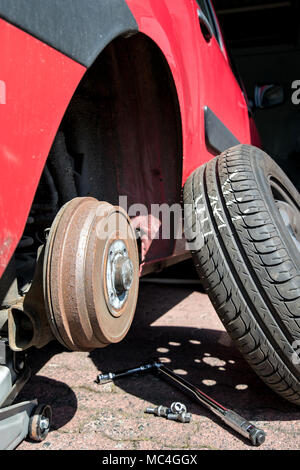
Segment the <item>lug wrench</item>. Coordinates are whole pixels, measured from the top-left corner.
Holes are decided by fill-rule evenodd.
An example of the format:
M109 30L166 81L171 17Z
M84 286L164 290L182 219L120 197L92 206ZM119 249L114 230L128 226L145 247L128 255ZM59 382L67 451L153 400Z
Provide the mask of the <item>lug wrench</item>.
M227 425L243 436L250 440L254 446L260 446L265 440L266 435L264 431L259 429L248 421L233 411L223 406L200 390L200 389L176 374L157 360L131 369L120 371L115 373L99 374L96 380L97 384L103 384L119 378L132 375L137 373L141 373L150 371L156 373L164 379L178 388L185 393L191 396L219 417Z

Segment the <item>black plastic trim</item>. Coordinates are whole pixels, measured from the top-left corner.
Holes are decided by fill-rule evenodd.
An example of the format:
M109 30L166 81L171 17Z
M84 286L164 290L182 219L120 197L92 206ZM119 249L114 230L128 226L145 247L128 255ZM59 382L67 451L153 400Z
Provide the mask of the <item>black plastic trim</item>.
M0 0L0 17L13 24L85 66L89 67L109 42L119 35L138 31L138 26L132 13L124 0Z
M214 113L209 107L205 106L204 108L205 120L205 132L206 144L209 151L214 154L217 155L221 153L229 148L241 143Z

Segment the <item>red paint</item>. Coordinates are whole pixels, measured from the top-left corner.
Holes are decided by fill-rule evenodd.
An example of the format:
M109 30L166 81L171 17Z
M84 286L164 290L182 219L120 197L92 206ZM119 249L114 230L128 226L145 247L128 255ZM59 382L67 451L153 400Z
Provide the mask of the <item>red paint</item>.
M85 72L85 68L24 32L0 19L0 79L5 85L5 104L0 104L0 274L1 276L22 234L41 173L62 117L76 87Z
M74 61L15 27L0 19L0 78L1 88L0 111L0 276L1 276L22 234L43 167L60 123L69 102L86 69ZM250 143L250 134L247 107L242 93L229 66L226 52L221 50L215 38L208 44L201 33L197 15L198 6L195 0L127 0L128 5L135 17L141 31L148 36L159 46L167 60L173 75L179 98L183 130L183 184L194 168L214 157L206 150L204 131L204 105L209 106L239 140L244 143Z
M239 86L229 66L226 52L222 52L218 43L214 37L208 45L201 32L197 15L198 3L194 0L177 1L169 0L127 0L128 5L133 13L138 23L140 31L150 37L159 46L167 60L173 75L179 99L183 130L183 184L193 170L213 157L207 150L205 143L203 108L206 104L242 143L250 143L250 135L248 113L246 102Z

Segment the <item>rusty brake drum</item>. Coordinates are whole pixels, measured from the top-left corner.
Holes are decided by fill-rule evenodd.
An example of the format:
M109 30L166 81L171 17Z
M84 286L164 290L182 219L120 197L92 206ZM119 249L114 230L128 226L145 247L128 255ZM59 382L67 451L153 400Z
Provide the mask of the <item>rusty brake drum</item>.
M138 293L139 277L139 260L135 232L131 225L129 217L123 209L105 202L101 202L91 197L74 198L63 206L52 224L47 240L45 254L43 280L46 309L50 325L55 338L70 350L87 351L121 341L129 330L135 312Z

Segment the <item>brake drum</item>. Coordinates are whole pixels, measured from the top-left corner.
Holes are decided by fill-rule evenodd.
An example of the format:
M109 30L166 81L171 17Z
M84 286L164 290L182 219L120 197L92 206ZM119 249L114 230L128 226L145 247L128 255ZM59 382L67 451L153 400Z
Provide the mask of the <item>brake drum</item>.
M123 209L105 202L101 202L91 197L74 198L63 206L52 224L47 240L45 254L43 278L46 309L49 323L56 339L70 350L87 351L121 341L129 330L134 316L138 294L139 278L139 259L135 233L127 214Z

